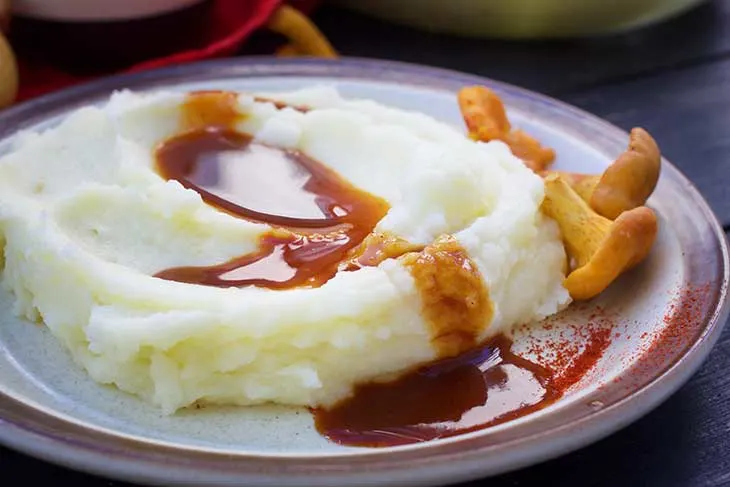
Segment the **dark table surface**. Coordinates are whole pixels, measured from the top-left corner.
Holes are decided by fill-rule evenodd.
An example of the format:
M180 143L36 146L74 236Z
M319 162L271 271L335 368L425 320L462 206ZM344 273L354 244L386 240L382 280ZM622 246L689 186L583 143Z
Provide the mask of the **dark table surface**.
M317 12L314 19L343 55L393 59L460 70L519 85L569 102L604 118L625 129L643 125L658 139L665 156L674 163L699 187L728 231L730 227L730 191L727 178L730 174L730 0L715 0L668 22L626 34L596 39L531 43L465 39L433 35L377 21L328 6ZM473 482L464 486L526 486L531 484L573 486L682 486L705 487L730 485L730 325L704 365L690 381L660 407L632 425L595 444L561 458L492 479ZM128 485L67 470L0 448L0 485L19 474L27 485L38 482L43 485L114 486Z

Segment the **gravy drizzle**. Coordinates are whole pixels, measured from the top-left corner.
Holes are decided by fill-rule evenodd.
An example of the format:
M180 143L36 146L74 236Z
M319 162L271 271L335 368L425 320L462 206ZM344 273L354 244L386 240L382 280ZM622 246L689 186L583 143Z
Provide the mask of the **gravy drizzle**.
M333 277L349 252L360 244L390 208L387 202L354 186L326 166L298 151L278 149L257 143L248 135L234 130L240 117L235 110L235 98L227 92L198 92L190 96L183 113L184 132L163 142L156 150L157 171L165 178L179 181L184 187L197 191L207 203L234 216L254 222L266 223L276 228L260 237L258 250L219 265L204 267L183 267L164 270L157 277L175 281L221 287L253 285L275 289L320 285ZM263 210L254 206L261 203L278 205L275 211Z

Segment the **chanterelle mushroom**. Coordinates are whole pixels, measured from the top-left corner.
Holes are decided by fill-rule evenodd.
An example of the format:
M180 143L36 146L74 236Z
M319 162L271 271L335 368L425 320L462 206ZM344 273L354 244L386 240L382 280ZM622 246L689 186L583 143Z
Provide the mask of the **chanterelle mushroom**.
M560 228L566 249L571 260L571 271L563 283L573 299L578 300L590 299L601 292L622 273L642 261L650 251L657 233L657 219L655 214L650 208L642 206L623 212L614 222L594 212L582 198L558 174L550 174L545 179L545 196L542 207L543 212L557 222Z
M559 173L590 206L595 211L601 215L612 220L616 218L623 212L643 205L655 189L660 174L661 160L660 151L655 141L649 133L641 128L633 128L630 134L628 149L600 175L589 175L563 172Z
M526 166L536 172L544 171L554 161L555 153L552 149L544 147L535 139L523 131L519 130L513 130L507 117L504 105L498 95L488 88L483 86L472 86L463 88L458 92L458 101L462 115L469 131L470 137L476 140L487 142L493 140L499 140L507 144L514 155L522 160Z

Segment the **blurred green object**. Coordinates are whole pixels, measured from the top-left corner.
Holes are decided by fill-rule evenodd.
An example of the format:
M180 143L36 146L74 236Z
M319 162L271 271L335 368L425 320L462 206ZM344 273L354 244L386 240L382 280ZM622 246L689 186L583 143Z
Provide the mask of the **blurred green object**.
M706 0L331 0L331 2L379 18L431 31L475 37L497 37L519 39L593 36L628 30L663 20L704 2Z

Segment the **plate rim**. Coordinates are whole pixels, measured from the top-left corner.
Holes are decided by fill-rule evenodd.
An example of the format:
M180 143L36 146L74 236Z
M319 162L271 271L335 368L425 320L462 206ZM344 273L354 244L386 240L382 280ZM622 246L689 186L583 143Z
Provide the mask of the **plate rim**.
M727 238L717 218L699 191L674 165L663 160L672 176L687 189L712 230L714 240L719 246L722 268L722 281L710 315L698 337L677 360L641 388L599 411L593 411L577 421L503 443L479 445L480 434L453 437L448 441L408 447L309 455L303 454L238 454L236 464L256 462L321 462L326 459L333 461L332 465L316 466L304 471L291 466L273 465L279 474L273 477L266 468L232 469L228 478L248 481L250 485L309 485L316 480L319 485L353 485L375 479L385 471L390 474L389 483L396 481L395 471L403 482L430 484L474 479L486 474L474 466L475 454L498 447L513 448L513 460L489 471L490 476L567 453L598 440L637 419L653 409L688 380L704 361L719 337L729 314L728 283L730 277ZM0 139L4 139L23 128L23 120L28 124L109 95L112 90L132 85L144 85L146 90L201 75L208 80L224 74L226 78L241 76L314 76L371 80L362 76L363 72L388 72L387 82L403 77L413 86L433 87L437 80L488 85L538 102L547 103L566 113L625 137L625 131L585 111L550 97L506 83L459 71L401 62L364 58L344 57L337 60L309 59L282 59L269 56L250 56L179 65L171 67L103 78L19 104L0 113ZM100 430L92 432L98 436L88 444L75 435L58 435L47 425L61 420L38 409L9 420L7 412L28 407L0 392L0 443L50 462L108 477L156 483L170 480L171 459L155 451L139 455L137 440L128 441ZM146 446L205 457L222 455L199 448L184 447L143 440ZM188 464L173 474L189 480L191 472L211 474L216 465L207 458L198 458L199 462L209 462L208 466ZM416 473L413 465L402 465L406 461L421 463L449 464L448 469L436 473L433 465ZM559 447L541 448L540 442L556 434L570 438ZM390 470L366 462L373 459L390 464ZM116 450L109 448L105 441L121 443ZM633 403L638 403L642 406L631 410ZM60 425L81 428L78 424ZM339 465L344 458L346 470ZM467 449L475 442L477 449Z

